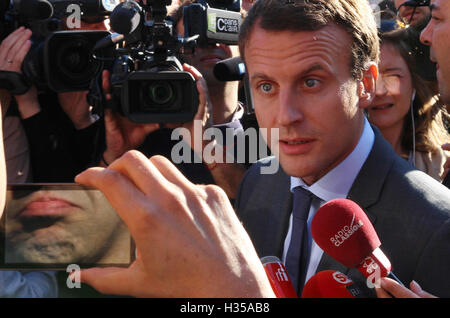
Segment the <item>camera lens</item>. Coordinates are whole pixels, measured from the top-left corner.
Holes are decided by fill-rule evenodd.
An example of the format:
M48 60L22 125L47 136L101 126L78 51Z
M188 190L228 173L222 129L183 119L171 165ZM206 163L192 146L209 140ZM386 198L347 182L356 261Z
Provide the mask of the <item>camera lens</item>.
M104 62L99 59L94 59L92 50L96 42L110 33L103 31L84 31L60 31L52 33L45 41L43 56L45 68L45 72L48 77L48 85L52 90L56 92L79 91L88 89L91 81L100 71ZM106 60L111 54L100 51L95 55Z
M58 65L60 69L60 73L74 85L81 84L91 77L96 72L96 63L92 63L91 60L90 50L91 48L89 42L83 38L73 38L61 43L61 46L57 53L56 65Z
M77 73L81 71L86 69L89 65L89 52L87 52L86 47L82 43L78 42L74 46L70 46L66 47L61 51L59 64L65 72L72 73Z
M149 98L151 103L153 104L160 105L164 105L171 102L174 98L174 91L170 83L166 82L158 81L159 82L152 83L149 85L148 90Z

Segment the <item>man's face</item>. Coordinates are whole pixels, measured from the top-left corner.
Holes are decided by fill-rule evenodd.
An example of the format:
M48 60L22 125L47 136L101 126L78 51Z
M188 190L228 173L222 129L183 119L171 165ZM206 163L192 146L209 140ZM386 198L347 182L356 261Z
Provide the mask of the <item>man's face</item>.
M307 184L312 184L341 162L355 147L362 132L363 124L363 114L359 107L358 89L359 83L352 78L350 68L350 57L351 37L342 29L333 24L316 31L291 32L287 31L278 32L266 31L256 24L245 47L245 59L247 64L254 101L255 111L260 128L267 128L268 133L265 137L268 145L279 145L279 151L277 156L285 172L292 176L301 177ZM279 129L279 141L271 141L271 128Z
M111 245L126 229L121 220L100 191L96 190L61 190L45 187L35 191L23 190L14 194L9 190L7 194L7 202L5 211L6 261L12 263L83 263L101 261L106 254L110 253ZM125 253L124 258L120 259L126 261L129 256Z
M424 44L431 46L430 51L430 58L432 61L437 63L436 68L436 73L441 97L445 103L450 103L450 2L447 0L431 0L432 17L426 28L422 31L421 40Z
M395 7L398 11L398 15L405 23L409 23L412 25L414 25L421 21L429 17L430 12L429 8L426 6L422 6L414 8L415 7L409 6L400 6L408 0L395 0ZM414 11L414 16L413 14Z
M187 63L195 67L203 76L208 84L209 85L214 85L214 83L220 83L221 85L225 84L222 82L218 82L213 73L213 69L216 63L222 60L237 56L239 55L239 48L235 45L230 45L220 44L216 43L204 48L196 47L194 54L188 53L184 55ZM184 22L182 18L176 25L177 33L184 36Z

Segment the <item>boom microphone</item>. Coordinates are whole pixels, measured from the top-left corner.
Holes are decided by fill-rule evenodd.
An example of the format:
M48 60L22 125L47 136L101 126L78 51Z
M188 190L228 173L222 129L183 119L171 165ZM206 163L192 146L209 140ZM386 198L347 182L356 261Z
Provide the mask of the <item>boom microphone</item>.
M245 65L240 57L232 57L234 58L229 58L219 62L215 64L214 69L213 67L213 72L216 78L221 81L239 81L243 79L246 71Z
M116 44L125 40L125 36L122 34L117 33L113 33L100 40L96 43L93 49L93 51L94 51L105 48L114 46Z
M286 270L284 266L279 259L275 256L267 256L260 259L263 265L272 288L277 298L299 298L290 280Z
M366 278L373 279L373 278L390 277L403 285L399 279L392 272L392 267L389 260L379 247L381 243L376 232L367 216L361 208L353 201L346 199L336 199L328 202L321 207L316 213L312 221L311 228L312 235L315 241L326 253L337 261L350 268L356 267Z
M326 270L317 273L308 280L303 289L302 298L358 298L362 296L361 290L355 285L353 281L341 272L333 270Z

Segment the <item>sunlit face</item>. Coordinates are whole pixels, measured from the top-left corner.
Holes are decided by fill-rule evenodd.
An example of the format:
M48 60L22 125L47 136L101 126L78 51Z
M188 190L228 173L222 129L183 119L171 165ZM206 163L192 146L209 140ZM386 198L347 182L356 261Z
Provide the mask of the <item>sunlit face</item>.
M430 14L430 9L426 6L422 6L414 8L415 7L409 6L400 6L408 0L395 0L395 7L397 8L399 17L406 23L411 23L409 24L414 25L423 20L427 18Z
M372 106L368 108L369 117L370 121L380 129L392 127L398 125L402 127L406 116L410 108L414 90L411 75L405 61L402 57L397 49L391 44L387 43L382 45L381 50L379 68L379 75L376 87L376 94Z
M194 54L192 54L187 52L183 55L187 63L195 67L203 76L208 84L209 85L213 85L219 81L215 77L213 73L213 69L216 63L228 58L234 57L239 55L239 51L238 46L234 45L228 45L216 43L204 48L200 47L196 47ZM184 36L184 21L182 17L176 26L177 33ZM219 83L223 84L223 82L219 82Z
M7 241L5 250L7 262L16 263L85 263L102 262L106 256L110 256L113 249L119 247L115 243L129 246L130 242L120 242L128 233L126 227L100 191L96 190L61 190L45 187L37 191L22 191L13 195L12 191L8 191L5 213L5 232ZM117 260L126 261L130 255L125 253L122 258L117 254Z
M358 82L351 75L350 57L351 37L342 29L334 25L330 25L316 31L292 32L288 31L276 32L266 31L256 24L245 47L245 58L248 68L256 115L260 127L267 129L268 133L265 137L268 145L279 145L279 153L275 152L284 171L291 176L301 177L307 183L311 184L323 176L341 162L354 149L361 135L363 126L363 114L360 108ZM271 128L279 129L279 140L272 140Z
M439 86L440 95L444 103L450 103L450 23L450 1L446 0L431 0L432 16L431 20L427 26L423 31L421 35L421 40L423 43L431 46L430 51L430 58L432 61L437 63L436 68L436 74Z

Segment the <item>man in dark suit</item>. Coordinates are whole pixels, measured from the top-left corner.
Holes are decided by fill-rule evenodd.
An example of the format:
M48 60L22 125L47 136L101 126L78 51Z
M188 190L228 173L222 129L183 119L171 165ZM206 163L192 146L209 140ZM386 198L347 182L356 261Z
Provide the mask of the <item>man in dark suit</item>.
M395 154L376 128L370 126L364 116L363 110L370 105L374 95L379 47L374 19L366 1L347 0L333 1L303 1L259 0L252 8L241 29L240 50L248 69L259 126L270 132L265 137L268 145L278 145L277 149L271 149L276 156L256 163L244 177L236 202L236 210L251 238L260 257L274 254L285 260L287 269L300 293L304 284L315 272L327 269L338 269L364 285L366 280L357 271L346 268L329 257L311 240L310 223L320 205L332 199L345 197L358 203L369 216L382 242L381 248L391 261L396 275L407 284L414 279L426 290L438 296L450 297L450 281L444 273L450 266L450 191L411 166ZM306 189L313 198L307 209L307 229L310 242L301 248L296 242L295 209L292 202L296 188ZM305 264L291 262L291 250L307 251ZM272 164L277 159L283 168L275 174L263 174L261 168Z

